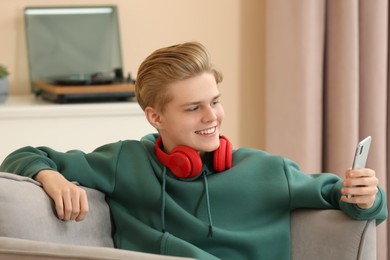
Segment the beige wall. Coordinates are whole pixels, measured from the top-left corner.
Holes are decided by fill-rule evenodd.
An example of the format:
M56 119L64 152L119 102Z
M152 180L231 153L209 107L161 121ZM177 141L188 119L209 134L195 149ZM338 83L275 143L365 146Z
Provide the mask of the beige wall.
M147 55L157 48L183 41L196 40L205 44L208 48L215 64L224 73L224 80L221 87L226 115L224 126L224 134L228 136L236 147L241 146L249 146L261 148L264 143L264 128L261 123L264 116L263 101L263 45L264 25L262 13L264 9L262 1L252 0L168 0L161 1L155 0L114 0L110 1L92 0L77 1L73 0L62 1L36 0L15 0L0 2L0 30L1 34L0 49L0 64L6 65L10 71L10 93L14 95L30 93L28 82L28 72L23 13L25 6L72 5L113 4L119 6L120 23L124 71L136 75L138 66Z

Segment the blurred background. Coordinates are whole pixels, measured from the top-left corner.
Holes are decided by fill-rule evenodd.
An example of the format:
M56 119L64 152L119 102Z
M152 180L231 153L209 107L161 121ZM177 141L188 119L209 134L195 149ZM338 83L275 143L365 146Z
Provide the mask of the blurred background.
M23 11L26 6L112 5L117 5L119 13L119 22L123 64L125 74L129 72L136 77L138 67L145 57L158 48L182 42L195 40L201 42L208 48L215 66L222 71L224 78L221 88L226 115L226 119L224 123L224 132L236 146L251 145L260 148L264 146L264 138L261 123L263 115L262 103L262 75L263 60L264 15L264 5L263 1L213 0L190 1L172 0L162 1L144 0L127 1L123 0L109 1L90 0L82 1L38 1L34 0L30 1L17 0L0 2L0 30L2 34L0 44L0 64L4 64L9 70L10 94L15 95L30 93L28 66ZM256 111L249 116L244 116L247 109ZM253 140L249 135L253 131L257 137Z
M138 67L145 57L157 48L192 40L201 42L208 48L214 64L225 75L220 87L225 113L223 132L232 142L235 147L249 146L287 157L297 162L306 173L330 171L343 177L345 169L351 166L356 143L368 135L374 137L367 166L376 170L381 185L386 191L390 185L389 161L390 156L389 121L389 57L389 8L387 0L368 1L306 0L163 0L76 0L15 0L0 2L0 63L9 69L10 95L31 95L29 79L23 11L26 6L114 5L118 7L123 66L124 73L130 73L136 78ZM378 259L386 260L389 246L388 222L378 226Z

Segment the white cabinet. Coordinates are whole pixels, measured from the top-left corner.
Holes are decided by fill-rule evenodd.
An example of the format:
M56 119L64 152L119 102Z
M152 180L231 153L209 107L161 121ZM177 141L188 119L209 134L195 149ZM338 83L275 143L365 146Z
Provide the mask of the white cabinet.
M142 136L156 131L147 121L142 110L136 102L89 103L75 104L57 104L48 102L32 96L9 96L5 103L0 103L0 163L11 152L23 146L48 146L60 151L67 151L73 149L78 149L89 152L104 144L120 140L133 139L139 140Z

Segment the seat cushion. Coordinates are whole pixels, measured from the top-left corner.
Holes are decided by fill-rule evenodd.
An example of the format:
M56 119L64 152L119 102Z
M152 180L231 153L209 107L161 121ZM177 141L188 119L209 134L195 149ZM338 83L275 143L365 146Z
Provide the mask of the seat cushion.
M60 220L56 217L53 201L46 194L39 183L32 179L8 173L4 173L0 172L0 236L68 244L79 245L113 247L110 213L108 205L105 201L104 194L96 190L83 187L87 192L89 207L89 212L84 220L80 222L70 221L65 222Z

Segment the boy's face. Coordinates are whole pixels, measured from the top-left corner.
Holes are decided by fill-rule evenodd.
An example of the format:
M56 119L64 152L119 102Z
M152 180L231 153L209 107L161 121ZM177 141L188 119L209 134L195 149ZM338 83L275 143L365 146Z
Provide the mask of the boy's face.
M219 148L219 138L221 129L221 125L224 117L224 111L220 101L220 94L213 73L203 73L195 77L173 83L169 87L169 91L173 98L165 107L165 111L158 114L157 126L163 141L165 152L169 153L174 148L179 145L185 145L191 147L199 152L209 152Z

